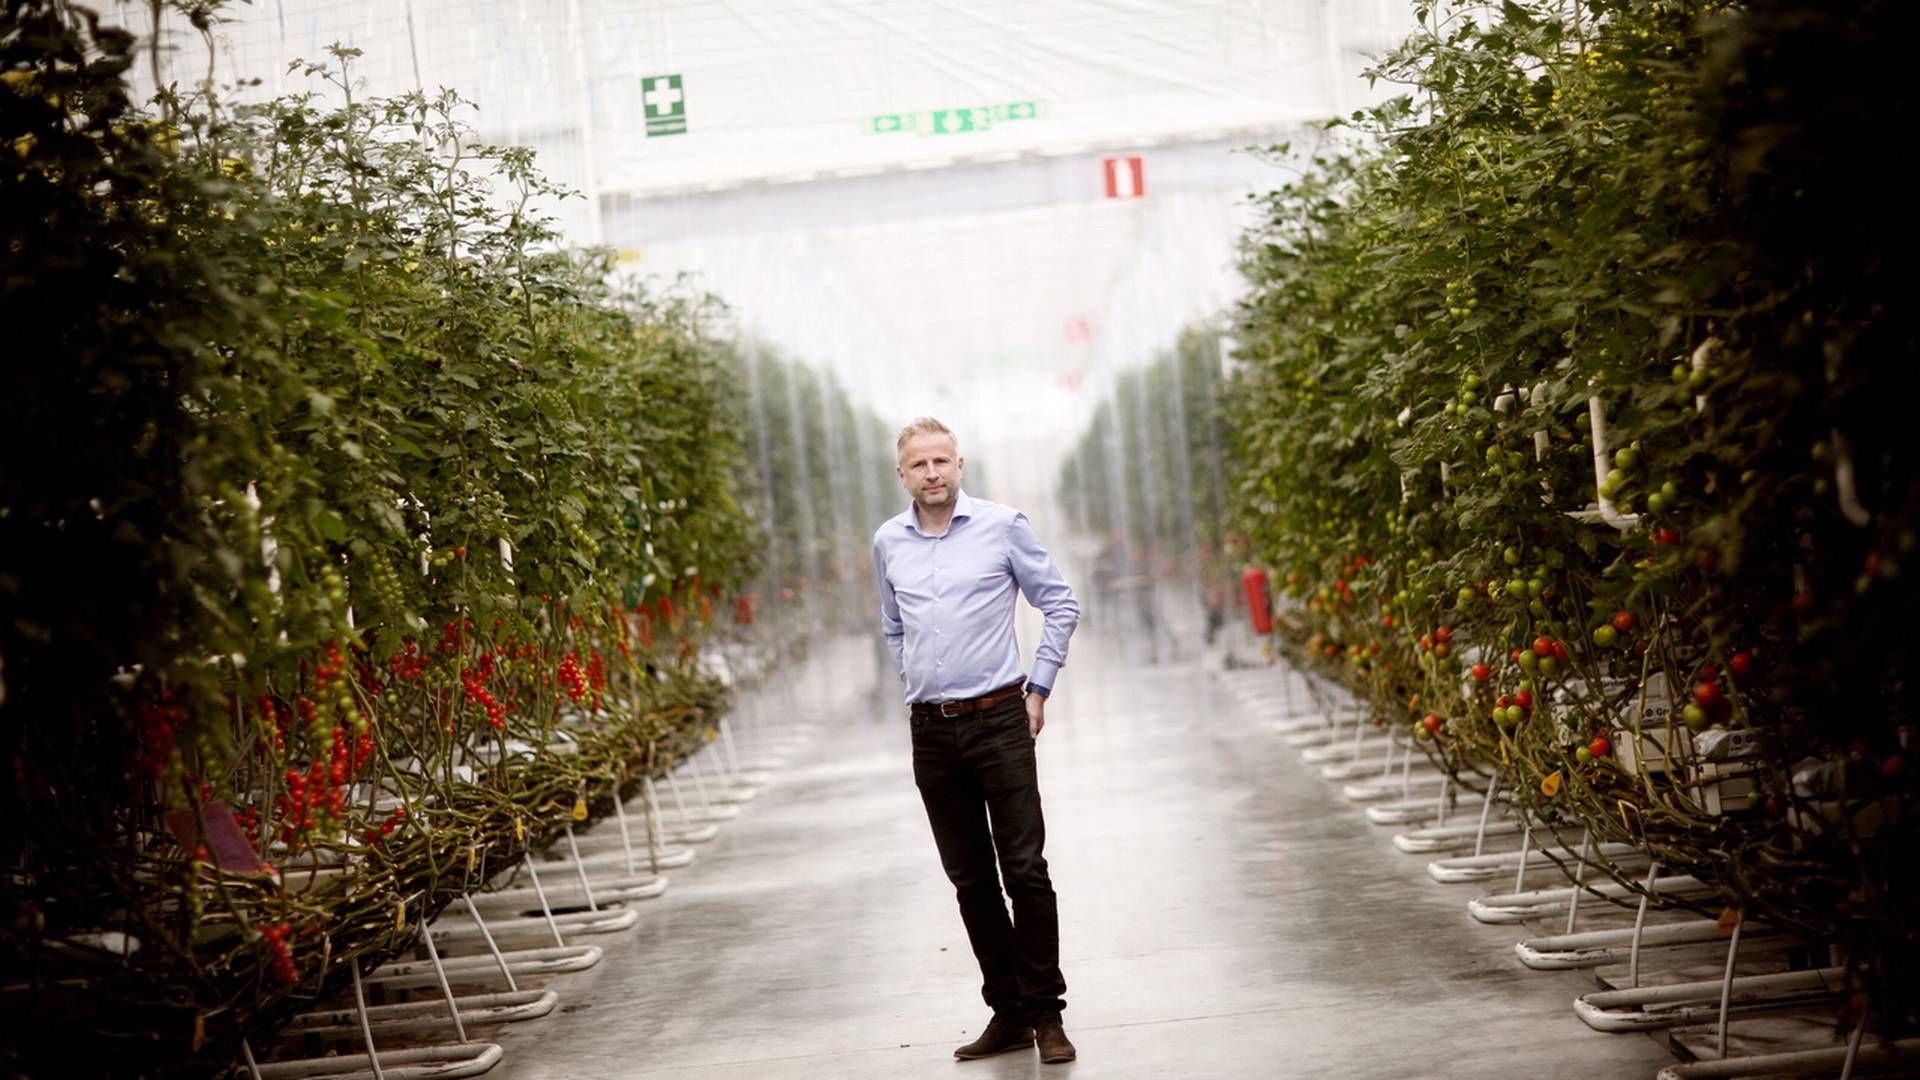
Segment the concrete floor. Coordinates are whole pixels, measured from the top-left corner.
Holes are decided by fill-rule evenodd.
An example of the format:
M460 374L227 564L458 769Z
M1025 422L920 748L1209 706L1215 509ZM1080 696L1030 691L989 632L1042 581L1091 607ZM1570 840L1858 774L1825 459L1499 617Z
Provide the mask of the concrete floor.
M984 1078L1555 1077L1649 1077L1674 1059L1648 1036L1604 1036L1581 1025L1568 1006L1591 976L1525 971L1510 952L1520 929L1478 925L1464 909L1474 887L1443 887L1426 878L1422 860L1393 851L1390 831L1373 827L1196 663L1152 667L1112 661L1097 639L1078 642L1039 746L1053 876L1060 899L1068 1027L1081 1056L1073 1066L1041 1066L1031 1051L963 1065L950 1054L986 1021L973 961L910 777L907 727L891 684L835 705L788 767L643 912L636 930L590 939L608 950L595 970L557 980L563 1010L547 1019L475 1033L505 1046L500 1078ZM870 650L843 649L841 686L872 686Z

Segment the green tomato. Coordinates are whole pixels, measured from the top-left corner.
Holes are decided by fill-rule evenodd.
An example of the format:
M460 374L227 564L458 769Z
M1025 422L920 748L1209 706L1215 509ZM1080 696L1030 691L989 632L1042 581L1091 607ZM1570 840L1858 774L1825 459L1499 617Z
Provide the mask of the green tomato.
M1698 732L1706 726L1709 720L1709 716L1705 709L1696 703L1688 703L1683 710L1683 720L1690 731Z
M1646 507L1649 513L1658 515L1666 512L1669 507L1669 498L1663 493L1657 491L1648 495Z
M1545 587L1545 582L1540 578L1536 577L1529 580L1525 583L1525 590L1527 595L1531 598L1538 598L1543 594Z
M1519 564L1521 560L1521 552L1517 547L1509 546L1503 551L1503 559L1508 566L1515 566Z
M1575 754L1576 760L1581 764L1589 764L1593 759L1593 755L1591 751L1588 747L1583 746L1576 749Z
M1541 674L1547 676L1553 675L1557 669L1558 663L1557 659L1552 656L1539 658L1538 669Z
M1595 644L1604 648L1609 648L1615 645L1618 638L1618 633L1612 625L1604 624L1593 630L1592 638Z
M1518 663L1524 669L1530 671L1535 670L1541 659L1528 649L1523 649L1519 652Z
M1517 577L1509 580L1506 584L1505 590L1508 594L1516 596L1525 596L1527 591L1527 581Z
M1466 604L1471 602L1477 594L1473 588L1464 586L1457 592L1457 598L1460 604Z
M1630 470L1634 468L1639 456L1638 451L1630 446L1615 452L1613 459L1614 466L1622 470Z
M1669 480L1662 483L1659 492L1669 500L1677 499L1678 494L1678 489L1676 484L1673 480Z
M1623 469L1616 467L1609 470L1605 477L1604 484L1616 490L1625 484L1629 478Z

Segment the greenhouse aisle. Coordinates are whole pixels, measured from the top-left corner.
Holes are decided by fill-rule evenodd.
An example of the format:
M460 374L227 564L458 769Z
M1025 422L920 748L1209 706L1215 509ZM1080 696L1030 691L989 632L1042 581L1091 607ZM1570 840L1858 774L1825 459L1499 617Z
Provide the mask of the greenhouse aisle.
M974 965L911 781L906 723L877 685L864 712L821 721L805 752L644 911L640 928L613 940L596 970L561 982L562 1013L492 1034L508 1052L496 1075L516 1080L652 1077L828 1078L971 1077L1648 1077L1673 1059L1649 1037L1594 1034L1573 1017L1568 1002L1591 983L1585 975L1528 973L1512 959L1513 929L1479 926L1466 914L1467 887L1440 887L1242 711L1200 663L1149 668L1102 661L1102 643L1080 640L1040 747L1051 860L1062 911L1062 946L1077 1064L1041 1067L1032 1051L961 1064L950 1053L986 1020Z

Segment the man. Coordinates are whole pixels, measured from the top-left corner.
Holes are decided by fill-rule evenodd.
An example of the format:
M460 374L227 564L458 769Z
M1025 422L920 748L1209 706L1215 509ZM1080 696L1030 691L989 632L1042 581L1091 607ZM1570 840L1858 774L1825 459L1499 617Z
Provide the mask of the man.
M964 1061L1036 1045L1043 1063L1071 1062L1076 1053L1061 1024L1065 985L1058 963L1058 914L1043 850L1045 834L1033 746L1045 723L1044 708L1079 616L1077 601L1023 515L1005 506L969 497L959 487L965 466L952 431L935 419L919 418L907 426L897 440L897 475L913 502L875 532L873 553L884 633L907 689L915 775L945 872L953 884L993 1017L978 1039L954 1051ZM1013 628L1016 587L1043 614L1045 627L1030 678L1023 675ZM1011 921L1001 894L1002 879L1013 910Z

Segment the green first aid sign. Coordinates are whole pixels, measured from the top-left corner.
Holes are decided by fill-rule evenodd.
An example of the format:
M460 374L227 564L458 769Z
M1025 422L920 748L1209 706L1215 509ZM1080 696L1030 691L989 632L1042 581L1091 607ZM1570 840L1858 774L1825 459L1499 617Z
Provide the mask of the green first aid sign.
M642 78L642 89L647 137L684 134L687 130L684 87L680 73Z

